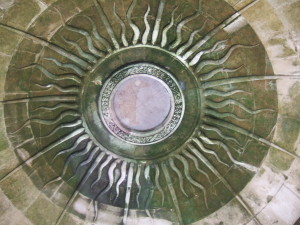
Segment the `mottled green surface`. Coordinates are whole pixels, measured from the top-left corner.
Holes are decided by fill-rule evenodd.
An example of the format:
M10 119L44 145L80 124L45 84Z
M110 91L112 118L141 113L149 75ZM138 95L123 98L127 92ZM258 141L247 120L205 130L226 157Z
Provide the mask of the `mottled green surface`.
M81 224L71 216L92 222L95 211L111 206L117 207L113 214L126 218L123 208L138 209L141 216L149 216L148 208L153 218L164 218L184 224L189 224L206 217L234 199L230 204L238 204L234 197L243 189L256 173L246 168L251 165L258 170L270 147L251 135L271 141L274 134L273 127L277 124L278 139L275 144L292 152L299 133L298 109L287 110L287 115L294 118L282 116L277 119L278 108L276 82L269 80L252 81L230 84L225 79L230 78L272 75L273 71L264 48L252 28L247 24L239 28L237 32L227 32L221 29L187 60L175 52L189 40L192 31L199 28L207 21L206 26L195 36L191 46L206 35L211 30L236 11L222 0L203 1L200 15L186 24L182 30L182 39L176 48L171 47L177 39L176 27L181 20L197 12L197 1L167 1L155 46L151 42L159 1L151 1L148 19L151 30L146 44L141 43L145 29L144 16L148 6L146 1L138 1L132 13L132 19L139 29L140 35L136 45L132 44L134 33L125 17L131 1L121 1L116 3L116 11L125 22L128 47L123 46L121 35L122 30L113 13L113 1L100 1L120 48L116 49L105 24L91 1L61 1L44 1L53 5L44 11L29 28L27 32L42 39L23 38L6 28L0 27L0 47L5 55L13 55L5 82L5 101L11 102L4 105L6 132L20 162L35 157L24 168L27 175L17 175L13 180L7 179L1 183L1 189L19 210L26 211L25 215L35 224L53 224L53 218L61 217L61 224ZM140 62L153 63L169 71L182 86L186 104L186 109L181 125L171 137L162 142L147 146L136 146L116 139L105 127L98 114L98 98L103 83L120 67ZM1 22L25 31L29 22L40 10L35 1L26 4L18 2ZM282 171L289 170L295 158L273 147L269 155L271 164ZM88 179L80 183L91 162L79 168L79 164L87 160L95 146L99 146L104 156ZM72 197L76 190L86 198L98 200L96 204L85 208L84 213L74 209ZM224 49L204 55L196 65L188 66L189 61L200 51L210 49L220 40L227 40ZM58 142L83 126L89 137L76 145L73 149L53 159L60 151L70 149L83 133L77 134L62 143ZM175 25L168 32L166 45L161 48L162 30L170 22L172 10L177 6ZM275 38L270 41L271 46L281 44L284 48L281 57L289 57L294 53L285 43L284 39ZM98 31L110 46L111 50L96 40L92 33L92 25L86 16L93 20ZM0 134L0 152L8 151L9 145L4 134ZM116 195L117 183L122 171L122 163L126 163L124 180L120 183L118 199ZM86 31L86 37L92 36L90 44L85 36L69 29L63 23ZM226 83L205 89L202 85L210 82L224 79ZM230 48L236 45L249 46L235 49L226 61L221 62ZM103 169L99 183L91 185L99 175L99 169L107 158L108 164ZM41 65L59 79L51 79L35 65ZM132 189L128 191L128 182L131 164L133 169ZM209 72L217 68L224 69L206 80ZM226 100L234 101L221 107L212 104ZM93 147L81 156L89 141L93 141ZM208 162L201 161L192 149L201 153ZM298 92L299 84L290 89L292 97ZM205 94L206 89L223 92L223 94ZM242 128L247 133L242 133L237 129L228 127L226 123ZM81 119L86 121L70 127L66 125ZM197 65L207 61L207 65L197 72ZM56 46L62 47L68 56L56 51ZM126 194L131 193L129 206L126 206ZM25 13L13 17L15 11L21 11ZM88 53L90 58L86 59L80 50ZM71 75L73 79L60 79L65 75ZM170 180L170 184L163 168L167 168ZM207 207L205 203L203 190L206 190ZM216 156L209 154L207 150L215 152ZM235 117L221 113L234 113ZM95 58L98 63L92 63L91 58ZM64 209L71 214L61 214ZM162 204L162 192L166 200ZM110 183L112 187L103 192ZM80 59L89 65L83 66ZM199 169L203 170L207 175L200 173ZM43 155L34 157L45 150ZM186 195L181 189L181 181ZM47 85L56 84L58 88ZM232 90L238 92L229 95ZM169 159L174 160L174 167ZM141 176L137 171L140 166ZM63 123L67 127L59 127ZM198 169L193 158L199 165ZM148 166L149 178L146 173ZM58 63L65 63L66 67ZM104 55L100 56L95 51Z

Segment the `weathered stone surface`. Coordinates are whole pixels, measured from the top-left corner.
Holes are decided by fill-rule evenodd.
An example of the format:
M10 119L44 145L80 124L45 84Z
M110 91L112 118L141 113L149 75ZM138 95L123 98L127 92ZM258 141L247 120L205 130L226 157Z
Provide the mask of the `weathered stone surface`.
M300 144L300 79L300 39L299 0L181 0L167 1L115 0L0 0L0 221L0 225L101 224L181 224L222 225L229 224L268 225L273 224L294 225L300 215ZM115 99L103 93L104 87L121 83L128 74L154 76L159 82L145 81L138 90L136 83L112 89ZM143 69L141 63L151 64L168 72L168 77L152 71L139 73L130 70ZM114 77L115 73L129 66L133 67L124 74ZM124 124L127 136L113 124ZM104 107L109 108L116 117L108 117Z

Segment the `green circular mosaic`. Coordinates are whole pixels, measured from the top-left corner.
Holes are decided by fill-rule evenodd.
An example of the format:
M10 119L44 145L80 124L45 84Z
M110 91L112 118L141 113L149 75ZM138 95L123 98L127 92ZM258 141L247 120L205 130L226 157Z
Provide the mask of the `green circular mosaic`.
M271 145L272 132L277 120L277 92L272 69L264 48L252 28L246 23L239 23L240 14L223 1L216 0L206 1L177 0L173 1L100 1L95 0L79 3L85 5L61 23L47 39L39 38L36 28L45 29L50 26L42 13L35 23L24 32L7 73L5 85L5 101L10 102L4 106L7 133L21 161L21 166L26 168L36 186L50 199L64 209L56 222L60 223L67 212L77 216L92 224L102 224L103 218L102 211L108 209L118 214L116 224L129 224L128 217L137 212L151 218L163 218L175 224L191 224L211 214L236 197L257 172ZM83 210L76 211L72 204L79 198L89 206ZM67 202L51 198L56 192L67 197ZM63 5L69 1L57 1ZM29 158L24 159L24 151ZM53 8L62 6L53 4Z

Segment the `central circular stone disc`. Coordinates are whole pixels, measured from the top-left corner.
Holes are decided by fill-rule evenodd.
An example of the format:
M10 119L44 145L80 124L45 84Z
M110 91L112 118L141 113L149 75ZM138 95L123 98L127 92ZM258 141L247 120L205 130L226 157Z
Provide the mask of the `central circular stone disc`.
M158 79L152 76L144 74L137 74L126 78L117 86L112 101L113 109L120 123L126 128L140 132L152 130L162 125L168 116L171 110L171 101L172 95L166 86Z

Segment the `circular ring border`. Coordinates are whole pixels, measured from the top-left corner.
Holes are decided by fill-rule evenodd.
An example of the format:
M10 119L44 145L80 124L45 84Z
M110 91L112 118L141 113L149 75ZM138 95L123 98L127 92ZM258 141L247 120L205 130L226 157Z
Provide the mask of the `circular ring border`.
M176 56L158 47L140 45L133 47L123 48L101 60L88 74L85 78L80 101L83 124L87 132L93 140L101 149L118 157L121 157L130 161L143 161L164 160L170 154L180 149L189 139L193 135L201 120L202 114L201 110L203 101L202 93L197 80L193 73L185 63ZM130 65L140 63L146 63L154 65L167 71L171 74L178 83L184 97L185 105L185 111L180 124L176 130L172 135L160 142L148 145L138 145L125 142L109 132L101 118L99 111L98 100L104 83L117 71Z

